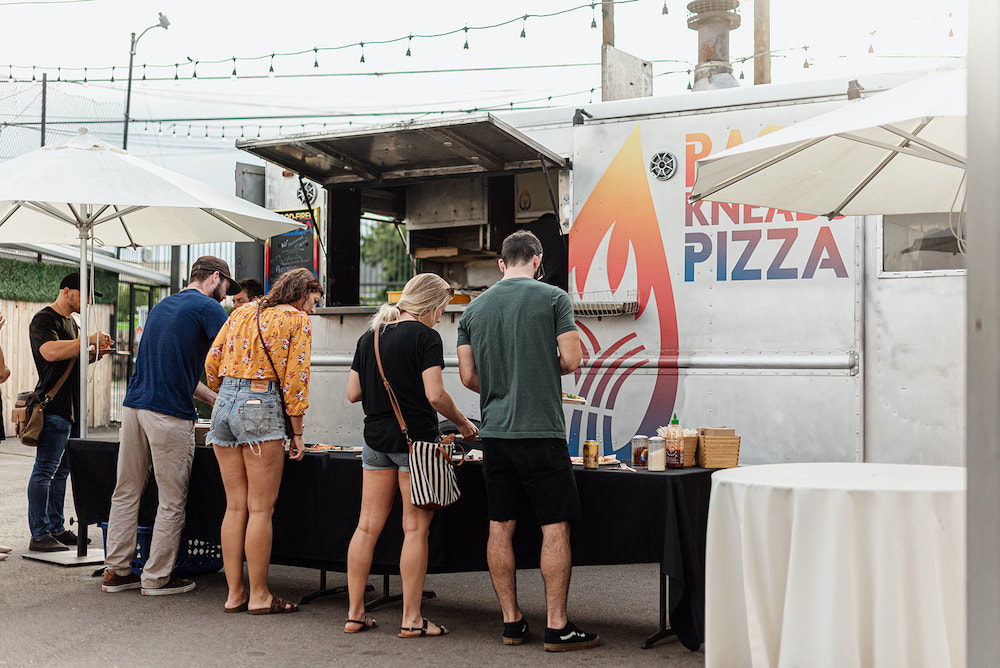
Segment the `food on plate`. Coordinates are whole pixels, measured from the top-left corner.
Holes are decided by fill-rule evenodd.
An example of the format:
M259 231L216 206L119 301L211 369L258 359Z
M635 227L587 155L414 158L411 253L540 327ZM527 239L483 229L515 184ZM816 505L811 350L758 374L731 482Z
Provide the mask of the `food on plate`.
M312 445L306 445L306 451L330 451L353 452L359 452L363 449L359 446L341 446L329 444L316 444Z
M606 465L619 463L619 461L616 454L612 454L606 456L602 455L598 456L597 461L598 465ZM583 465L583 457L576 456L578 457L570 457L572 464L577 465Z
M586 399L578 395L573 394L565 392L562 392L562 399L563 403L582 404L586 404Z

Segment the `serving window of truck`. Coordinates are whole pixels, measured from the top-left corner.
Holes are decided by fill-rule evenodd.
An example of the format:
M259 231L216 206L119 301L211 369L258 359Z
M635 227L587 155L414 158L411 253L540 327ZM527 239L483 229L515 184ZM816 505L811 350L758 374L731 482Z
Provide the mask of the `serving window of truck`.
M486 283L477 267L497 257L503 239L514 230L519 218L554 212L564 231L568 226L569 211L559 212L559 190L569 190L568 161L490 114L485 114L444 121L398 123L330 133L290 135L268 140L239 140L236 146L321 184L328 190L327 249L328 306L359 305L361 218L370 215L405 224L408 251L422 262L423 270L440 274L455 286L474 289Z

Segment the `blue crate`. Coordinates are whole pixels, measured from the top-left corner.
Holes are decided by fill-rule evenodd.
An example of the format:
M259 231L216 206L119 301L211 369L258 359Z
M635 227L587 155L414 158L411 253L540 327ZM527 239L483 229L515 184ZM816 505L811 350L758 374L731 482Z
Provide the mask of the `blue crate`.
M173 575L180 577L187 577L218 572L223 566L221 546L207 541L192 538L186 539L182 538L179 548ZM145 563L149 555L152 531L152 527L139 526L137 531L136 554L131 563L132 573L141 574ZM105 553L106 555L107 525L106 521L99 524L102 529Z

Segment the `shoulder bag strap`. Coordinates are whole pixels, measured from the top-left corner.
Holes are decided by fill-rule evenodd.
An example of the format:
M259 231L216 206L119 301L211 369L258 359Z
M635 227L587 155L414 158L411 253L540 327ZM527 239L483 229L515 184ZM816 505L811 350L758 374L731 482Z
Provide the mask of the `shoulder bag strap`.
M41 400L42 406L46 405L52 401L61 389L76 362L77 358L73 356L70 360L64 372L56 383L44 396Z
M397 399L389 384L384 372L381 360L379 346L379 332L382 325L377 325L374 331L374 347L377 366L385 388L389 397L392 407L400 427L408 444L411 443L406 424L401 412Z
M279 376L266 344L260 324L260 318L261 308L258 303L256 315L256 323L261 344L267 358L271 366L279 385L278 390L278 394L282 408L283 413L287 414L287 410L282 389L283 379Z

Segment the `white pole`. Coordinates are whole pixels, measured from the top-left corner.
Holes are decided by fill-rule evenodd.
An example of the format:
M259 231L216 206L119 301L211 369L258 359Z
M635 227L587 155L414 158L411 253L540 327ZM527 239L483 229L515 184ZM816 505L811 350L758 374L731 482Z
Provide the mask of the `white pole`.
M78 362L79 378L79 411L76 417L79 425L79 435L81 439L87 438L87 392L88 364L89 358L87 324L88 316L89 296L86 253L92 212L91 205L83 205L83 212L84 224L79 225L80 255L80 357Z
M996 68L1000 52L996 36L1000 23L1000 7L994 0L975 0L970 3L968 77L968 154L967 353L967 430L966 434L967 496L967 664L974 667L994 665L1000 655L1000 639L996 633L1000 620L1000 527L997 510L1000 505L1000 415L996 409L1000 400L1000 304L997 297L1000 286L1000 230L996 214L1000 206L1000 194L996 187L1000 172L1000 92Z

